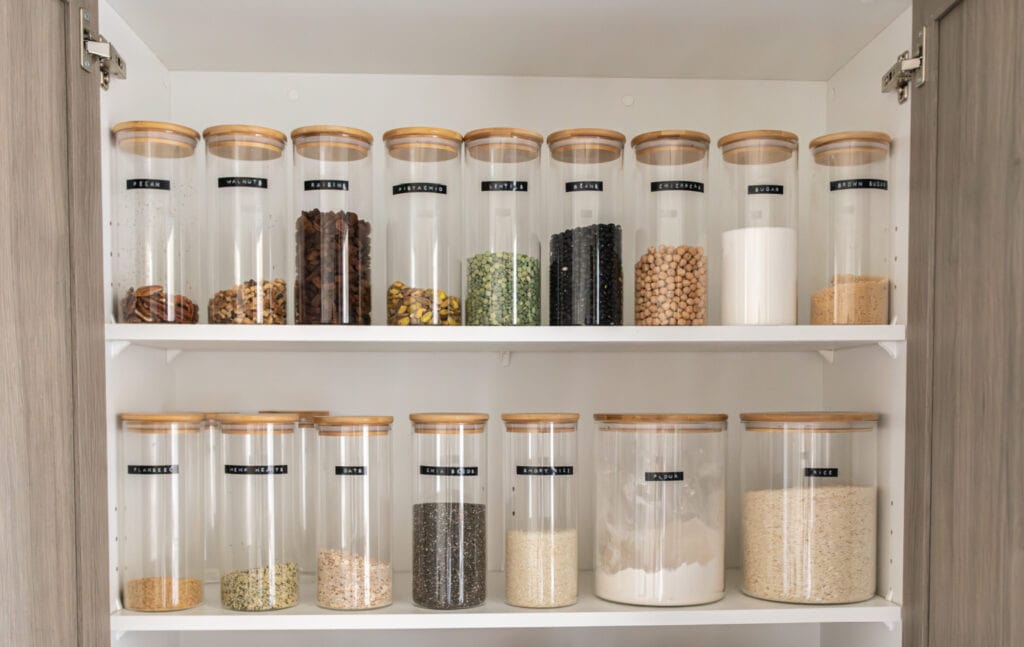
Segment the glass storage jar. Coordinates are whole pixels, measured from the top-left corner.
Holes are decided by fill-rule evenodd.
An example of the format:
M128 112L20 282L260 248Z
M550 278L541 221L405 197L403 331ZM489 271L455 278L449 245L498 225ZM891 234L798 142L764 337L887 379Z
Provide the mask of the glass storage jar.
M598 432L596 443L596 466L595 593L603 599L630 604L664 606L704 604L724 597L725 501L725 414L595 414Z
M811 300L811 324L886 324L889 320L889 254L891 230L888 186L891 137L886 133L857 131L836 133L818 137L809 144L815 163L816 193L827 191L827 198L817 201L826 205L829 224L828 274L818 282L819 289L813 293Z
M686 130L660 130L637 135L631 142L636 154L638 182L635 282L635 325L704 325L707 321L707 200L705 190L707 182L709 137L701 132Z
M197 301L199 297L199 193L197 189L197 158L194 152L200 135L190 128L172 123L145 121L128 121L114 125L116 175L112 237L112 276L117 321L123 323L195 323L199 321Z
M389 434L393 418L389 416L341 416L317 418L320 445L319 474L319 513L317 550L317 604L323 607L334 609L370 609L389 605L392 601L391 526L391 454Z
M749 413L740 415L746 427L742 445L742 482L743 590L747 595L770 600L801 603L845 603L866 600L874 596L876 576L876 511L877 505L876 440L877 413L812 412L808 413Z
M572 129L555 132L548 136L558 207L555 232L550 239L549 305L551 325L623 325L622 206L621 189L625 136L617 131L598 129Z
M204 466L204 545L204 582L217 584L220 580L219 561L219 532L217 524L217 505L221 483L220 478L223 468L220 452L220 425L215 418L230 412L209 412L202 414L203 419L201 424Z
M299 580L295 542L298 476L295 469L295 433L298 416L293 414L225 414L216 416L221 432L222 469L218 523L220 534L221 603L227 609L239 611L264 611L294 606L298 601Z
M198 606L203 600L203 469L200 414L127 414L120 415L121 429L119 448L118 546L120 583L124 608L139 611L172 611Z
M505 524L505 600L510 605L535 608L551 608L572 605L577 601L578 547L575 470L577 454L576 433L579 414L571 413L502 414L506 426L505 465L506 507Z
M389 325L461 325L461 300L457 293L461 287L459 253L461 224L459 217L459 199L461 171L461 135L451 130L427 127L409 127L387 131L383 137L387 150L387 183L390 188L388 234L388 283L387 304Z
M795 134L776 130L756 130L733 133L722 137L719 142L728 177L730 198L726 203L732 214L734 227L722 233L722 302L721 313L723 325L789 325L797 323L798 206L798 139Z
M288 317L287 257L289 246L290 222L285 213L286 188L283 152L287 137L279 131L258 126L222 125L205 129L208 194L207 231L208 250L207 254L209 305L209 324L286 324Z
M422 413L410 415L414 433L413 580L413 601L417 606L433 609L465 609L483 604L486 594L486 431L487 415L476 413Z
M540 158L543 136L536 132L515 128L487 128L471 131L465 135L467 185L464 224L466 234L465 315L467 325L540 325L540 241L534 228L541 211Z
M299 324L370 324L372 294L371 271L372 137L368 132L353 128L325 125L313 125L292 130L294 167L293 172L294 195L297 209L296 237L295 322Z

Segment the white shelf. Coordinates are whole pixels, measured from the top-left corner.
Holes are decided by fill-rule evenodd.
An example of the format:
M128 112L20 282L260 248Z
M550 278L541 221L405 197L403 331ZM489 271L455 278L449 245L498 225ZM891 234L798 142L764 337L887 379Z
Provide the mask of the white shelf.
M423 327L359 326L251 326L148 324L108 324L105 329L107 342L171 350L283 351L346 351L350 352L413 351L477 352L484 351L569 352L737 351L742 352L783 351L829 351L875 344L885 345L891 352L906 339L903 325L853 326L714 326L692 327Z
M739 572L731 569L727 574L727 593L724 599L713 604L691 607L638 607L607 602L594 597L592 572L581 572L579 602L573 606L559 609L539 610L516 608L503 603L503 575L491 572L488 576L488 601L480 607L463 611L431 611L414 607L411 601L411 574L396 573L394 584L397 597L393 606L373 611L341 612L322 609L314 603L315 584L311 578L304 578L300 588L301 602L293 608L274 612L252 613L227 611L220 608L218 586L206 585L206 605L190 610L168 613L113 612L110 629L114 632L260 630L324 630L522 628L689 626L702 625L844 623L884 623L895 627L900 621L900 607L879 597L861 603L846 605L798 605L768 602L748 597L738 591Z

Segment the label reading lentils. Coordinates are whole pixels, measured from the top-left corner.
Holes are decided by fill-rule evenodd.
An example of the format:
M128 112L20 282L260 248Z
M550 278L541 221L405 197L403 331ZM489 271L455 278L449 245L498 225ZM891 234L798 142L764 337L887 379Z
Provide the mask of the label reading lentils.
M603 192L603 181L573 181L565 183L565 192L592 191Z
M760 185L748 185L747 190L748 195L757 195L764 194L781 195L785 194L783 185L769 184L762 184Z
M682 481L684 480L684 474L681 470L676 472L645 472L645 481L661 482Z
M304 181L304 191L334 190L349 191L349 182L346 180L323 179L317 180L308 180Z
M652 181L650 184L650 192L667 191L687 191L704 193L704 183L692 181L674 180L676 181Z
M126 180L126 190L145 189L161 190L170 191L170 181L168 180L137 178Z
M224 465L225 474L236 475L266 475L268 474L281 475L288 473L288 465Z
M528 192L528 182L524 181L481 181L481 191L487 192L492 191L507 191Z
M257 188L264 189L268 188L268 182L267 178L253 177L220 177L218 180L218 188L238 187Z
M853 179L833 181L830 182L830 191L835 191L851 189L871 189L888 190L888 184L887 180L863 178L861 179Z
M365 476L367 472L366 466L335 466L335 475L344 476Z
M421 465L419 469L421 475L442 476L478 476L478 467L472 466L463 467L453 466L433 466Z
M179 474L179 465L127 465L127 473L130 475L172 475Z
M811 467L807 468L804 468L804 477L825 477L832 478L840 476L838 468L826 467Z
M574 470L573 466L516 466L516 474L527 476L550 476L573 475Z
M433 183L406 183L393 185L393 195L397 195L409 193L424 193L447 194L447 186L443 184Z

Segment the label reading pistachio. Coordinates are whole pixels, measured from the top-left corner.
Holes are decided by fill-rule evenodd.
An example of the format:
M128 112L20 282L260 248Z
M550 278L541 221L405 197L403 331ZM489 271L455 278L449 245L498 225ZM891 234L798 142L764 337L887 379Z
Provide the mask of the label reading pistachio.
M365 476L367 472L366 466L335 466L335 475L344 476Z
M172 475L179 474L179 465L173 464L171 465L127 465L127 473L130 475Z
M650 192L669 191L687 191L704 193L704 184L701 182L677 180L671 181L652 181L650 184Z
M888 184L887 180L862 178L860 179L852 179L833 181L830 182L830 191L835 191L851 189L869 189L888 190Z
M225 474L234 475L265 475L269 474L278 475L288 474L288 465L225 465Z
M481 181L481 191L487 192L492 191L509 191L528 192L528 182L524 181Z
M334 190L349 191L349 183L347 180L325 179L319 179L317 180L308 180L304 181L304 191Z
M838 468L828 467L811 467L807 468L804 468L804 477L823 477L832 478L840 476Z
M162 190L169 191L171 186L169 180L138 178L126 180L126 190L132 190L141 189Z
M419 469L421 475L438 476L478 476L478 467L472 466L461 467L455 466L433 466L421 465Z
M676 471L672 472L645 472L645 481L661 482L684 481L684 473L681 471Z
M548 476L573 475L574 470L573 466L516 466L516 475L535 476Z
M268 189L268 179L259 177L220 177L218 180L218 188L240 187Z
M411 193L424 193L447 194L447 186L443 184L435 183L415 182L417 183L406 183L393 185L393 195L397 195Z

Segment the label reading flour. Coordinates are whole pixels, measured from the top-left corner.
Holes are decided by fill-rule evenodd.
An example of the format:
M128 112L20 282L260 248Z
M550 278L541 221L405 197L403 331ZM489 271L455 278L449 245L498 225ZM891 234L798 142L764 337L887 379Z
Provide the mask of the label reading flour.
M447 194L447 186L443 184L418 182L416 183L406 183L393 185L393 195L397 195L411 193L424 193Z
M704 193L704 184L700 182L679 180L671 181L652 181L650 184L650 192L669 191L687 191Z
M334 190L349 191L349 183L347 180L327 179L319 179L317 180L308 180L304 181L304 191Z
M179 474L179 465L173 464L171 465L127 465L127 473L130 475L174 475Z
M478 476L478 467L472 466L461 467L455 466L433 466L421 465L419 471L421 475L440 476Z
M126 190L132 190L141 189L162 190L169 191L171 186L170 181L169 180L138 178L126 180Z
M548 476L573 475L574 470L573 466L516 466L516 474L528 476Z
M823 477L832 478L840 476L838 468L828 467L809 467L804 469L804 477Z
M860 179L852 179L833 181L830 182L830 191L837 191L851 189L869 189L888 190L888 183L886 180L865 178Z
M225 474L234 475L265 475L269 474L278 475L288 474L288 465L224 465Z
M748 195L760 195L764 194L771 195L784 195L784 186L775 184L760 184L758 185L748 185L747 190Z
M603 192L603 181L574 181L565 183L565 192L592 191Z
M505 191L528 192L528 182L524 181L481 181L481 191L487 192L492 191Z
M645 472L645 481L663 482L682 481L684 480L684 473L681 471L677 471L673 472Z
M365 476L367 472L366 466L335 466L335 474L341 476Z
M218 180L218 188L241 187L265 189L269 187L267 178L255 177L220 177Z

